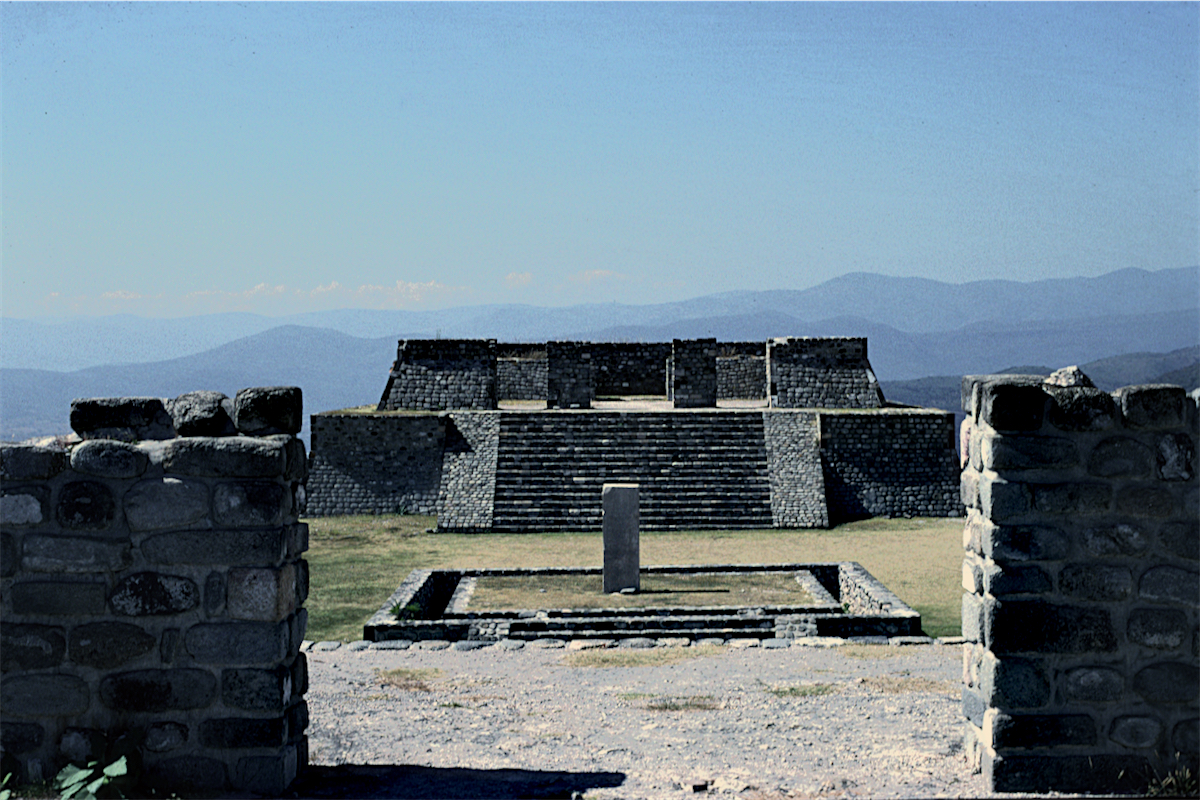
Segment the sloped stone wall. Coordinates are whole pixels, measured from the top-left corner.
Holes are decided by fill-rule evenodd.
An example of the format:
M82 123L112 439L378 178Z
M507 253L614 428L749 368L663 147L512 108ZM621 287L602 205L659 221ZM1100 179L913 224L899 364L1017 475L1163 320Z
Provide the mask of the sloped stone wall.
M1195 773L1200 759L1200 567L1200 504L1197 479L1197 399L1172 386L1130 386L1109 394L1091 387L1085 377L1064 371L1045 382L1039 377L973 376L964 379L966 466L962 474L962 497L969 510L964 539L962 626L965 639L963 704L967 750L984 772L990 792L1143 793L1153 772L1164 776L1180 761Z
M883 396L867 357L867 340L863 338L789 338L770 339L767 343L767 368L771 406L783 408L878 408L883 406Z
M772 525L779 528L824 528L830 526L819 446L820 429L816 413L797 411L781 411L769 410L763 412L764 437L766 445L771 497Z
M497 405L497 371L496 340L468 339L464 340L399 340L396 359L377 410L409 410L494 409Z
M197 392L166 402L153 398L115 398L74 402L70 424L86 440L62 451L26 445L0 445L0 696L0 744L21 763L23 780L51 779L65 763L103 759L105 746L122 737L142 754L145 785L167 792L279 794L307 761L306 661L299 649L305 627L307 525L298 521L298 499L306 473L299 389L289 387L243 390L232 400L214 392Z
M492 528L499 442L500 412L463 412L450 414L443 457L441 489L438 498L437 512L439 529L460 532L488 531Z

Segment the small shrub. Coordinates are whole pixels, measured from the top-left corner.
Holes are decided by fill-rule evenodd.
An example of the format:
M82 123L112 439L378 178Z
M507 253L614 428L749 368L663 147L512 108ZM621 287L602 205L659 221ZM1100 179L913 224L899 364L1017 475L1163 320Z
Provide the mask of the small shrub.
M684 711L717 710L721 707L716 698L708 695L696 695L684 697L663 697L652 700L644 706L647 710L656 711Z
M797 686L771 688L767 690L770 694L781 698L814 697L827 695L837 691L837 685L826 683L817 683Z
M62 769L55 778L53 786L64 799L93 800L97 798L126 797L121 790L131 788L132 780L125 755L102 767L95 760L82 767L69 764Z

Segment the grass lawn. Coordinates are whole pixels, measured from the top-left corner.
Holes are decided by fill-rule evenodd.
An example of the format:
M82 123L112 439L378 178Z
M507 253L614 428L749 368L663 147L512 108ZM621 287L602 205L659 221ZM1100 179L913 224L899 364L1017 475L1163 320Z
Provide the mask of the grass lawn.
M562 566L598 566L603 562L601 533L489 534L422 533L436 524L431 516L335 516L309 519L310 533L310 579L308 639L352 641L361 638L363 626L413 568L463 569ZM931 636L956 635L960 632L962 518L868 519L827 530L797 530L641 532L642 565L857 561L922 615L924 631Z

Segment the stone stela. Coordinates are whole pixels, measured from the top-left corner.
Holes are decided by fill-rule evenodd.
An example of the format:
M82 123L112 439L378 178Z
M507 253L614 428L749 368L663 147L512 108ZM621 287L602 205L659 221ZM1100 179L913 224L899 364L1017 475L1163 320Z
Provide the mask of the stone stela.
M603 593L609 593L640 590L639 485L634 483L605 483L602 490L603 524Z

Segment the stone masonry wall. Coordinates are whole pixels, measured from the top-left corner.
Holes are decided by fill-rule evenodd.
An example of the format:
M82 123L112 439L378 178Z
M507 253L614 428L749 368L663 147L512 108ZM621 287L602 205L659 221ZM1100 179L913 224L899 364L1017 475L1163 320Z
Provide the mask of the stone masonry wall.
M831 524L863 517L962 516L963 510L958 491L959 466L954 445L954 415L949 413L907 409L875 409L877 410L823 412L819 414L821 456L824 467L824 483Z
M671 343L590 343L593 365L596 396L662 395L666 393L666 361L671 355Z
M717 379L717 400L734 399L766 399L767 392L766 358L762 355L733 355L731 356L718 356L716 361Z
M595 396L595 379L590 344L586 342L547 342L547 408L590 408Z
M716 408L717 394L717 369L716 365L717 347L715 338L693 340L673 340L670 365L668 372L670 384L667 388L668 397L672 400L674 408Z
M547 358L498 358L497 363L497 401L512 400L536 400L545 401L547 397Z
M1197 475L1198 401L1176 386L1130 386L1109 394L1094 388L1078 370L1063 370L1051 377L971 376L964 379L966 466L962 475L962 496L969 510L964 535L962 626L965 639L963 703L967 750L984 772L989 792L1144 793L1153 771L1163 777L1180 761L1195 773L1200 759L1200 569L1200 514Z
M378 406L378 410L408 410L495 409L497 405L497 364L495 340L469 339L465 340L399 340L397 358Z
M340 414L335 412L312 415L310 419L311 448L305 514L311 517L351 514L389 514L393 513L436 514L441 479L446 420L443 414Z
M104 759L105 747L120 740L137 750L144 765L142 792L153 786L164 792L280 794L307 761L306 660L298 650L305 631L307 525L298 522L299 496L306 472L299 388L276 387L240 391L232 401L216 392L196 392L166 402L155 398L120 398L74 401L70 424L85 441L61 450L25 445L0 445L0 697L0 747L20 762L22 780L51 779L65 763Z
M764 437L766 445L771 496L772 525L779 528L824 528L829 526L829 521L819 446L819 425L816 413L768 410L763 412Z
M488 531L492 529L499 443L500 412L466 412L451 415L447 432L442 471L443 476L437 509L439 530L462 532Z
M776 338L767 341L767 370L771 406L785 408L878 408L883 406L883 397L867 357L867 340L863 338L831 338Z

